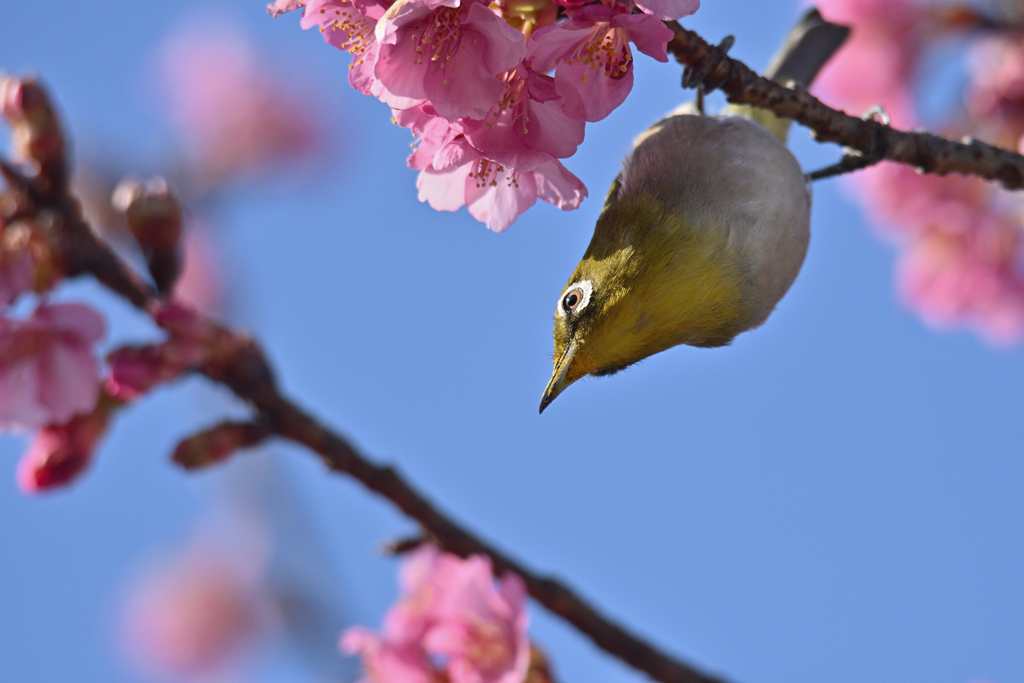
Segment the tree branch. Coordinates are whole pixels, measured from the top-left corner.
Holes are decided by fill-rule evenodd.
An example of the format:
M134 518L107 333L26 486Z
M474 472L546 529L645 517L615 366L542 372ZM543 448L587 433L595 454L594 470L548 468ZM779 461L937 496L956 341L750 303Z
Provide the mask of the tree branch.
M665 22L676 33L667 50L682 64L703 75L702 81L706 91L721 89L730 103L749 105L769 110L781 117L793 120L809 128L817 141L835 143L860 151L866 158L879 158L912 166L924 173L943 175L952 173L975 176L996 181L1009 190L1024 189L1024 156L973 139L957 142L929 133L901 131L873 120L865 120L828 107L800 86L788 87L761 77L743 63L728 56L694 32L683 28L676 22Z
M260 438L264 431L303 445L318 455L328 469L351 476L370 490L386 498L421 526L425 533L444 550L463 557L479 553L490 557L497 573L512 571L523 579L532 598L590 638L600 648L662 683L722 683L721 679L707 675L661 651L604 616L571 589L553 578L541 577L448 517L390 466L376 465L354 449L348 441L324 426L280 393L262 350L250 337L217 326L220 331L233 336L233 351L228 359L218 358L197 369L208 378L227 387L257 412ZM89 226L82 214L80 204L71 194L67 184L45 177L45 166L37 176L27 176L0 158L0 170L19 197L20 211L33 217L55 247L66 275L89 274L143 311L151 314L162 300ZM61 137L61 157L66 157L65 141ZM41 93L43 88L32 82L32 87ZM45 101L45 108L52 113L52 105ZM5 217L0 213L0 229Z
M462 557L478 554L489 555L497 572L511 571L522 577L532 597L551 612L563 618L602 649L662 683L723 683L720 679L705 674L657 649L601 614L570 588L555 579L538 575L448 517L411 485L393 467L374 464L353 448L348 441L322 425L280 393L262 351L254 341L245 338L238 353L227 363L202 367L202 374L229 388L252 407L274 434L303 445L318 455L328 469L351 476L372 491L386 498L421 526L442 549ZM88 258L79 253L80 262L89 263L96 278L136 305L144 309L157 302L156 294L124 275L125 267L105 244L93 239L89 248L103 251ZM81 220L69 220L62 223L71 234L66 235L69 242L87 243L73 234L85 227Z

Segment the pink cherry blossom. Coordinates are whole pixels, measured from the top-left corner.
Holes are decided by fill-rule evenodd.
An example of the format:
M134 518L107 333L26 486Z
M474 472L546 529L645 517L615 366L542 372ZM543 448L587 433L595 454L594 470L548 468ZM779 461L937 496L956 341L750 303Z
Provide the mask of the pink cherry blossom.
M461 560L455 556L441 552L432 545L424 545L405 556L399 575L399 583L403 594L385 617L384 632L388 640L400 643L419 643L435 622L435 608L438 599Z
M336 48L350 53L353 57L349 67L349 83L356 89L365 94L374 96L395 109L406 109L420 104L423 100L398 96L390 92L374 74L379 48L375 33L376 26L386 9L384 5L374 0L311 0L304 11L301 24L304 29L319 28L326 42Z
M537 73L523 64L504 74L505 90L500 101L482 120L460 119L458 125L469 143L489 159L513 167L529 167L548 157L565 158L573 155L584 138L585 122L581 119L573 119L565 114L553 78Z
M450 573L434 608L437 624L425 635L424 644L429 651L448 657L448 673L452 683L521 683L525 678L530 659L530 645L526 635L527 617L525 607L526 587L519 577L511 574L503 578L499 591L495 591L490 560L481 556L474 556L462 562Z
M555 70L555 83L558 93L563 97L565 113L571 118L597 121L604 118L623 102L631 90L633 81L633 58L629 43L633 42L640 51L662 62L667 62L667 45L674 35L661 21L649 14L631 14L619 7L615 9L599 4L585 6L570 13L571 19L533 32L529 42L527 60L535 71L543 73Z
M432 167L421 171L417 184L420 201L427 201L435 210L454 211L465 205L473 217L487 224L488 228L496 232L502 232L539 199L552 204L563 210L575 209L587 195L586 187L556 159L550 158L527 171L510 168L478 155L468 155L468 162L441 171Z
M1018 226L1004 217L978 210L973 217L974 225L970 231L934 230L920 235L906 247L900 261L899 278L901 294L910 306L921 313L926 321L939 328L949 328L966 322L976 328L993 344L1004 345L1024 340L1024 265L1020 259L1022 239Z
M1019 229L1019 219L996 200L996 191L984 181L971 177L922 175L905 166L883 164L851 178L849 184L859 195L869 216L876 224L904 241L898 271L900 293L905 302L934 327L946 329L965 324L975 328L993 343L1006 344L1024 339L1024 244Z
M89 414L76 416L64 424L46 426L35 435L29 448L19 463L17 477L20 488L26 493L33 494L66 485L78 477L90 463L97 444L106 428L110 413L110 406L102 405Z
M398 642L382 637L367 629L356 627L347 630L343 635L340 644L342 650L350 654L358 654L362 660L365 677L360 683L436 683L438 679L433 670L426 652L417 642Z
M956 175L939 176L919 173L909 166L891 163L885 163L849 177L847 184L859 196L870 219L880 228L895 235L907 235L929 230L936 227L966 230L973 219L974 214L987 204L991 196L991 187L984 180Z
M500 76L518 64L526 54L523 36L481 3L471 0L397 0L376 26L376 38L380 45L373 73L391 94L416 100L429 100L439 115L451 121L461 118L483 118L499 101L505 88Z
M99 395L99 365L93 346L104 336L104 319L89 307L81 304L42 304L27 321L0 318L0 429L31 428L66 422L75 415L92 409Z
M1018 35L995 34L985 37L970 54L971 83L966 96L966 106L977 128L976 136L998 145L1010 148L1016 147L1018 140L1024 132L1024 43Z
M824 68L815 83L815 90L821 92L828 103L858 115L877 105L883 106L895 126L910 127L915 125L911 80L921 57L925 42L922 28L924 24L921 5L913 0L823 0L815 4L827 20L853 27L850 38L836 56Z
M428 167L445 168L462 163L459 159L469 148L464 145L453 145L454 140L461 139L461 132L447 120L439 116L428 102L410 109L393 111L393 118L399 125L408 129L417 137L414 150L407 161L409 167L420 171Z
M519 577L508 573L496 587L489 558L477 556L464 560L425 545L410 554L403 567L401 577L403 596L387 615L383 634L379 635L362 628L349 629L342 638L342 649L362 655L367 683L427 683L444 679L453 683L523 683L530 665L531 649L526 633L525 586Z

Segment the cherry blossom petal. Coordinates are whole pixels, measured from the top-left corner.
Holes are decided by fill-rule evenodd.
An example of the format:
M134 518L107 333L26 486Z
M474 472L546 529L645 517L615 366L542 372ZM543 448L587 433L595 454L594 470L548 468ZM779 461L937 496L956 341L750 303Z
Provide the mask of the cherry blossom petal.
M694 14L700 8L700 0L634 0L635 5L646 13L664 21L670 21Z
M537 202L537 187L532 172L521 173L502 167L495 168L485 160L474 164L474 171L466 179L465 202L471 215L478 220L485 223L489 229L495 232L503 232L525 211Z
M348 653L360 655L366 676L361 683L431 683L434 679L426 653L412 644L399 644L383 638L367 629L357 627L346 630L341 639L341 648Z
M0 330L0 428L30 428L52 423L64 423L76 414L88 411L95 405L99 395L99 365L93 346L103 336L105 325L103 318L90 308L81 304L44 304L39 307L27 322L9 321Z
M297 10L304 7L308 0L276 0L267 6L268 13L275 18L281 14Z
M533 172L537 187L538 198L563 210L570 210L577 209L581 203L588 195L585 185L562 164L556 160L552 160L537 168Z
M471 27L479 36L484 47L482 60L485 70L492 75L501 74L513 68L522 61L526 54L526 48L523 34L512 27L483 4L478 2L471 2L464 19L464 26Z
M429 168L420 172L417 181L418 197L420 201L427 201L433 209L440 211L455 211L465 205L466 183L472 164L468 163L461 166L443 171L436 171Z
M614 17L610 24L614 28L627 30L629 39L639 51L663 63L668 61L667 46L674 36L673 32L661 21L653 16L645 14L621 14Z

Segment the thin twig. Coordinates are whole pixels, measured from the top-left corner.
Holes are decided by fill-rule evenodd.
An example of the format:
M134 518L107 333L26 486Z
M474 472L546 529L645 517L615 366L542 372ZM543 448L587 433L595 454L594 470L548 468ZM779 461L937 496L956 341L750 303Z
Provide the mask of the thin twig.
M789 87L763 78L741 62L728 56L694 32L683 28L677 22L666 22L676 35L667 47L679 62L695 72L704 74L705 92L720 88L730 103L749 105L769 110L780 117L794 120L810 129L818 141L835 143L861 152L865 158L880 158L912 166L921 172L942 175L953 173L976 176L997 181L1009 190L1024 189L1024 156L973 139L957 142L930 133L901 131L873 120L865 120L828 107L801 87Z
M261 428L302 445L318 455L328 470L349 475L391 502L420 525L427 536L445 550L462 557L478 554L489 556L497 573L512 572L522 577L532 598L549 610L567 621L602 649L661 683L723 683L720 679L705 674L663 652L607 618L566 585L552 578L538 575L448 517L392 467L375 464L355 450L349 442L320 423L281 394L263 352L251 338L237 333L237 350L229 360L208 364L199 369L207 378L226 386L256 411ZM36 212L56 217L49 222L69 275L88 273L140 309L150 311L159 300L154 290L144 284L107 244L97 237L83 218L77 201L71 196L40 195ZM32 179L21 178L30 185Z
M478 554L489 555L497 572L513 572L522 577L531 596L550 611L566 620L602 649L662 683L722 683L720 679L705 674L657 649L601 614L571 589L555 579L538 575L449 518L413 487L393 467L374 464L359 453L345 439L328 429L279 393L262 352L254 341L248 340L230 363L217 367L205 367L201 370L207 377L228 387L240 398L250 404L275 434L305 446L317 454L329 470L350 475L369 489L385 497L416 522L445 550L463 557ZM156 301L154 294L118 274L119 267L113 273L93 272L95 276L137 306L143 307ZM105 256L88 259L95 267L112 263ZM69 220L65 225L72 231L83 224ZM94 247L109 250L98 241Z

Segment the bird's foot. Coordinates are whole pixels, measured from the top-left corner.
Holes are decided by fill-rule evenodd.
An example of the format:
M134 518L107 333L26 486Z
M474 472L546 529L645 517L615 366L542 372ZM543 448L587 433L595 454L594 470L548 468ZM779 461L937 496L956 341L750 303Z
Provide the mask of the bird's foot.
M870 167L885 159L884 149L876 149L869 153L850 148L844 148L844 153L839 162L830 166L805 174L805 179L807 183L850 173ZM890 123L889 116L880 105L876 105L862 115L862 119L876 122L887 127Z
M697 90L696 102L699 113L704 116L704 96L720 86L722 82L709 82L709 77L722 60L726 57L735 41L734 36L728 35L721 41L712 57L704 64L689 66L684 69L682 80L683 89L693 88Z

